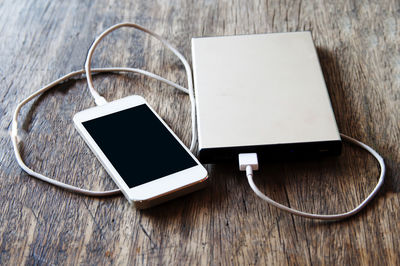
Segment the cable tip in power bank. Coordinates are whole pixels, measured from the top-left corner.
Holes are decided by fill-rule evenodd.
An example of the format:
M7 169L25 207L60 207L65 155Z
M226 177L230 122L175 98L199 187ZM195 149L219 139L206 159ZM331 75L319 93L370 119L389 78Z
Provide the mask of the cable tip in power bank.
M252 166L250 167L254 170L258 170L258 158L256 153L243 153L239 154L239 169L242 171L246 171L247 166Z

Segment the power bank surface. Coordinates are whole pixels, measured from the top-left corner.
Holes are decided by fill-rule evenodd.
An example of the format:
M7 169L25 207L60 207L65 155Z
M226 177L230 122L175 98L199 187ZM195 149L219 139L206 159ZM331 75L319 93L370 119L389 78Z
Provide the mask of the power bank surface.
M317 55L310 32L296 32L294 33L284 33L196 38L192 38L192 49L195 91L196 96L200 162L211 163L233 159L237 160L238 153L247 152L257 152L260 159L284 156L299 156L326 154L335 155L341 152L341 140Z

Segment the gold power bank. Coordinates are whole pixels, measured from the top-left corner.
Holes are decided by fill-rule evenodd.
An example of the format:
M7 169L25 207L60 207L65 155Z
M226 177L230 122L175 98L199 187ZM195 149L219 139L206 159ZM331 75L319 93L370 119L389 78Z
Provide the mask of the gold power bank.
M315 47L310 32L295 32L293 33L282 33L196 38L192 39L193 72L196 98L199 144L199 158L202 163L213 163L237 159L237 154L245 152L257 152L260 159L267 158L316 156L328 154L337 156L341 151L341 140Z

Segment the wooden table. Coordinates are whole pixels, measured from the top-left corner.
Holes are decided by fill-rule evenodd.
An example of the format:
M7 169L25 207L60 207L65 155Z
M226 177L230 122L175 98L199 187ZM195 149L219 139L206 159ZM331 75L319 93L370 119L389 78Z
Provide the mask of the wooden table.
M400 112L400 6L397 0L342 3L338 1L205 1L64 1L19 1L5 0L0 3L0 113L1 117L0 156L0 265L41 264L131 264L280 264L345 264L400 265L400 155L399 150ZM252 193L243 174L235 163L223 165L207 165L211 181L208 188L146 211L137 211L121 196L100 199L73 194L30 177L20 169L14 159L9 135L12 113L17 103L42 86L70 71L82 68L87 50L94 38L107 27L122 21L136 22L164 36L191 61L190 39L194 37L310 30L316 45L340 130L370 145L384 156L388 169L387 178L382 190L367 208L355 217L336 223L313 221L286 214L263 202ZM75 130L71 120L74 113L94 105L84 80L68 82L41 96L22 110L20 125L23 155L28 165L40 172L67 183L86 188L101 190L115 188L114 184ZM264 192L283 204L309 212L334 213L349 210L358 204L375 186L379 170L377 164L370 155L360 149L345 145L342 156L318 161L264 163L256 174L256 182ZM177 59L156 41L141 33L123 29L106 38L95 53L94 66L126 66L143 68L182 84L186 82L184 70ZM187 145L190 139L189 100L187 96L149 78L131 75L102 75L95 78L95 84L106 98L111 100L134 94L143 95Z

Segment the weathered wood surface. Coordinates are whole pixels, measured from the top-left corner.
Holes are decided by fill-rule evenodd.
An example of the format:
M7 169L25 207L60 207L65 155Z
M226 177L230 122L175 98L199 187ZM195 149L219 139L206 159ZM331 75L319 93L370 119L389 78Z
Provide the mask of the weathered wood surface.
M184 264L309 264L400 265L400 226L399 151L400 113L400 5L399 1L307 1L161 1L22 1L3 0L0 4L0 127L0 265L37 264ZM311 30L317 48L340 130L369 144L385 157L388 168L387 179L382 190L369 206L356 217L337 223L318 222L292 216L277 210L258 199L251 191L236 164L207 166L210 173L211 183L208 188L147 211L136 211L122 196L100 199L76 195L31 178L20 169L14 159L8 134L12 113L18 102L43 85L71 71L82 67L87 49L96 35L108 26L123 21L131 21L144 25L170 40L187 58L191 58L190 37ZM114 184L74 129L71 119L74 113L94 105L84 81L71 81L40 97L22 111L20 128L23 139L23 156L28 165L45 174L78 186L94 189L111 189ZM280 202L303 210L325 213L335 213L352 208L368 194L376 183L378 172L377 164L367 152L345 145L343 156L315 162L277 163L264 164L256 174L256 181L265 192ZM132 30L122 30L107 38L95 53L94 66L139 66L185 85L185 74L178 61L155 40ZM187 96L155 81L136 75L104 75L94 78L97 86L109 101L136 93L144 96L187 144L190 138L189 101Z

